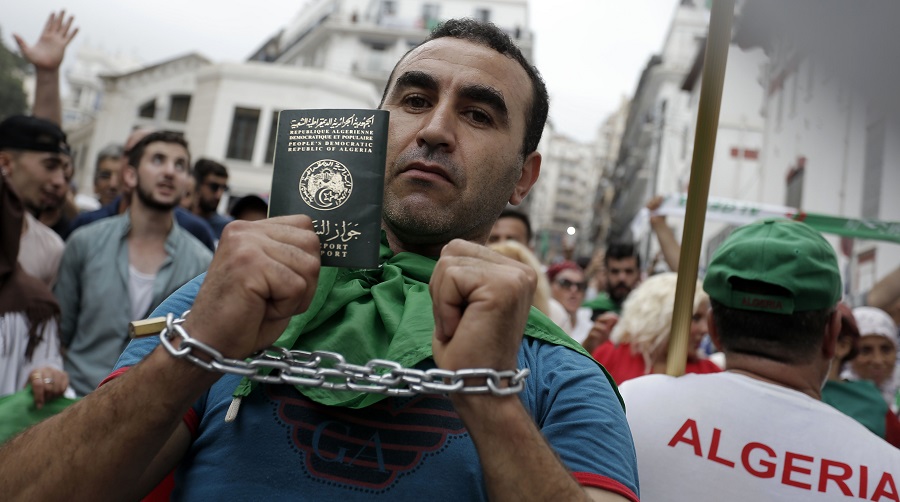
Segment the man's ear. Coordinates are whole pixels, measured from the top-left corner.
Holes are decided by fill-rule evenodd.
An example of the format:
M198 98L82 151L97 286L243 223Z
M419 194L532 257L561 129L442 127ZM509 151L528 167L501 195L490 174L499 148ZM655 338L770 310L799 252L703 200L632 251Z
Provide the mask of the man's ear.
M822 347L822 354L825 359L829 360L833 359L836 353L838 336L839 337L842 324L842 319L840 313L836 309L832 314L827 324L826 324Z
M11 153L7 151L0 151L0 173L5 176L9 176L11 174L11 170L13 162L13 157Z
M711 340L714 345L719 352L724 352L721 343L720 339L720 335L716 326L715 317L715 312L711 307L708 313L707 330Z
M524 160L520 178L516 183L514 191L509 199L509 203L515 205L520 204L536 182L539 177L542 157L541 154L536 151L527 155Z
M122 180L127 187L134 189L137 185L137 169L127 163L124 163L121 169L121 174Z

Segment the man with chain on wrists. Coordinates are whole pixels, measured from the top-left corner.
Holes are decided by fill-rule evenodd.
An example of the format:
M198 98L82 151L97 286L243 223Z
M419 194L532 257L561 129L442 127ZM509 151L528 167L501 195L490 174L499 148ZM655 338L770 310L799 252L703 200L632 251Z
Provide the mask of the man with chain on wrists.
M542 314L530 308L537 272L484 247L494 221L508 203L519 204L538 178L542 158L536 149L548 112L547 93L540 76L506 35L494 26L470 20L450 20L396 63L379 107L390 112L380 266L370 270L320 268L318 239L308 216L288 216L227 225L207 275L187 284L151 315L191 313L176 326L185 334L168 349L155 337L132 341L109 379L79 405L19 437L0 453L0 492L25 499L53 499L76 493L83 498L136 499L146 495L174 468L172 498L184 500L245 499L326 500L638 500L637 467L632 441L614 384L598 364ZM461 378L464 387L485 385L484 374L530 370L520 394L501 392L512 381L501 378L497 392L471 394L452 391L401 396L258 381L205 369L172 353L190 352L203 362L241 360L273 344L296 351L337 353L353 366L384 359L425 373L436 368ZM465 378L467 369L490 370Z

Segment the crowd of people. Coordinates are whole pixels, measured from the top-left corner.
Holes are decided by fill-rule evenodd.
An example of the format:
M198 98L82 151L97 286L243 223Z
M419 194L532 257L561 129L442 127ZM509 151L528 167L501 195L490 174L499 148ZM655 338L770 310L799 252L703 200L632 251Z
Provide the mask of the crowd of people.
M0 264L0 394L31 391L36 407L63 396L84 398L11 438L0 449L0 492L13 501L78 497L109 499L254 499L258 498L496 500L894 500L900 502L900 431L897 363L900 269L884 278L853 309L843 302L841 276L832 246L804 223L772 218L738 228L717 249L693 299L685 377L666 376L677 274L646 275L634 243L611 243L586 266L566 260L543 266L533 253L531 221L515 209L539 179L542 159L537 147L550 108L542 77L505 33L492 25L468 19L446 21L395 64L379 107L391 112L379 268L363 270L320 267L319 239L306 215L266 218L266 199L253 195L238 200L228 217L220 210L229 187L227 166L210 159L192 160L187 138L171 131L123 130L124 143L103 148L95 161L94 197L72 193L73 166L59 114L58 71L66 47L78 31L64 12L53 14L33 47L17 36L22 53L35 67L39 86L31 116L12 116L0 122L0 197L3 243ZM444 393L378 394L363 386L336 391L291 378L291 359L260 380L243 373L219 373L182 357L189 352L202 363L240 361L272 346L312 354L314 365L338 353L350 363L436 375ZM126 336L129 321L190 311L171 342ZM669 267L676 271L680 251L664 217L650 219ZM701 348L705 339L718 351L711 356Z

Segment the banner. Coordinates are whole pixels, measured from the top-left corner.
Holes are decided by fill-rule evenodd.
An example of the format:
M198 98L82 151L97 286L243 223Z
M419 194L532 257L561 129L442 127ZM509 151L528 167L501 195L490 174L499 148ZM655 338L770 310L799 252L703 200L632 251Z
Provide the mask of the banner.
M708 197L706 220L727 223L738 226L748 224L763 218L780 217L801 221L821 232L853 238L871 240L886 241L900 244L900 222L891 222L868 219L853 219L803 212L791 207L714 197ZM654 212L661 215L684 216L687 198L686 194L667 195L662 205Z

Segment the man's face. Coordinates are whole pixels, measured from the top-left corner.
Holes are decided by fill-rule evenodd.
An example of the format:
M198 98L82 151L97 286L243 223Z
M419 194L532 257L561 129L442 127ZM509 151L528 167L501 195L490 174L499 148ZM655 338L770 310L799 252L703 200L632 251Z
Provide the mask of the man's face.
M527 228L524 222L517 218L513 217L504 217L497 220L494 224L491 230L488 241L490 243L502 242L508 240L516 241L527 247L529 245L527 235Z
M185 191L180 202L181 207L189 211L193 210L193 205L195 197L196 189L196 181L193 176L189 176L186 183Z
M555 276L551 286L551 291L553 298L560 302L569 314L575 313L582 304L585 297L585 292L587 284L583 272L575 269L564 269Z
M607 285L606 289L611 299L617 303L621 303L637 285L640 277L637 265L637 259L633 256L620 259L610 258L607 262L606 267Z
M699 305L692 315L691 324L689 334L689 348L687 354L688 361L694 361L698 359L698 351L701 343L704 337L708 332L708 328L710 305L709 300L704 300Z
M120 177L122 166L122 160L114 158L106 158L99 163L95 176L94 189L102 206L110 203L119 195L120 187Z
M69 155L62 155L61 158L63 165L64 184L57 186L54 192L50 205L43 209L48 210L53 210L61 208L65 202L70 189L70 184L74 174L74 166Z
M896 359L896 348L890 340L880 335L865 335L860 338L858 347L859 351L857 356L850 362L854 371L860 378L881 384L891 378L895 367Z
M523 159L521 155L526 113L531 101L531 84L525 71L513 60L489 48L453 38L441 38L414 49L396 68L382 108L391 112L384 197L384 222L386 229L402 243L427 245L443 243L457 237L484 243L496 217L509 201L516 204L527 194L537 177L540 167L540 155L534 152Z
M224 176L220 176L212 174L207 174L200 185L195 188L196 203L202 212L215 212L223 195L228 189L228 178Z
M188 176L189 156L187 150L180 144L157 141L146 146L137 169L128 168L126 172L126 181L137 190L137 196L147 207L163 211L171 210L178 204L185 190Z
M0 168L7 173L10 184L16 191L26 207L33 213L39 213L45 210L50 209L59 204L59 192L65 193L66 180L65 176L66 160L61 154L44 152L28 151L2 151L0 155Z

